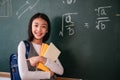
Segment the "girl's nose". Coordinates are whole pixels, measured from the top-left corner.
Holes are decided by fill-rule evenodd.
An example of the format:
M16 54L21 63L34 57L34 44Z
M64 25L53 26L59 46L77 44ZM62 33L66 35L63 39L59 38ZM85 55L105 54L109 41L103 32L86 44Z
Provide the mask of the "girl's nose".
M36 29L39 31L41 31L41 27L40 26Z

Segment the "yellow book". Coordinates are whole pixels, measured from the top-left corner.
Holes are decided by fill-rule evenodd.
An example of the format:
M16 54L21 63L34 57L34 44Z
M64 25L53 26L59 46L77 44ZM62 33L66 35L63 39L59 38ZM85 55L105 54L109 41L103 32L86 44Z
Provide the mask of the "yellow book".
M40 54L40 56L44 56L45 53L49 45L44 43L43 42ZM45 64L39 63L37 67L37 68L42 70L45 71L49 71L49 68L44 65Z
M42 46L40 56L43 56L52 60L53 61L55 61L57 59L61 52L53 43L50 43L50 45L44 43L43 45L42 43ZM41 63L39 63L37 67L38 68L44 71L50 71L48 67L45 66Z

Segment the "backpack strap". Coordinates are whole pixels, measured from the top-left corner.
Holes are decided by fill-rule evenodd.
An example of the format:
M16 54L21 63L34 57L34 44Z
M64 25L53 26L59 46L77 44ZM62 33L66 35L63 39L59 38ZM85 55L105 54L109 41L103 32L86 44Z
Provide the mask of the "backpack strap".
M14 53L10 55L10 60L9 64L10 66L10 70L11 80L21 80L19 73L18 66L18 52L17 54L15 53ZM24 42L26 49L26 54L25 52L26 59L28 59L28 55L30 50L30 42L26 40L22 41Z
M26 40L22 41L25 43L26 51L26 56L25 54L26 58L27 59L28 59L28 55L30 50L30 43Z

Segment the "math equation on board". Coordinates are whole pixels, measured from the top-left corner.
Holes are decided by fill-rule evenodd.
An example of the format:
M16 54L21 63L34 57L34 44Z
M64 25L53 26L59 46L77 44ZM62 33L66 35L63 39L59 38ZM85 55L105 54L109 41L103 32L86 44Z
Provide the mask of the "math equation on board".
M72 20L72 16L73 17L77 15L78 15L80 14L76 12L72 12L70 13L66 13L62 15L62 24L61 29L59 33L60 34L58 35L63 37L64 36L64 32L67 31L69 36L71 36L75 34L75 28L74 30L75 26L76 23ZM95 28L98 30L102 30L106 29L106 25L105 24L109 22L110 22L110 20L106 11L112 7L113 6L101 6L103 7L98 7L93 10L95 11L97 16L95 24L96 24ZM72 5L70 4L74 4L78 1L76 0L64 0L63 3L63 4ZM89 23L84 23L84 27L88 29L90 27Z
M61 23L62 21L62 26L60 27L59 36L62 36L63 37L65 33L66 35L65 31L69 32L66 34L70 36L71 36L75 34L76 33L75 30L75 26L76 22L74 22L73 18L75 17L73 16L78 16L81 14L77 12L68 12L70 13L65 13L61 15L62 19ZM100 30L105 30L107 26L106 27L106 23L109 23L111 21L108 15L108 9L109 9L113 6L102 6L95 8L94 11L95 12L97 17L95 21L95 29ZM26 12L30 10L34 10L33 8L38 5L38 3L41 1L39 0L26 0L24 4L20 6L18 10L16 12L17 18L20 19ZM76 4L78 0L62 0L61 3L65 5L70 5L68 6L76 5ZM88 29L90 28L90 24L88 22L84 22L86 23L83 23L83 27L87 29Z

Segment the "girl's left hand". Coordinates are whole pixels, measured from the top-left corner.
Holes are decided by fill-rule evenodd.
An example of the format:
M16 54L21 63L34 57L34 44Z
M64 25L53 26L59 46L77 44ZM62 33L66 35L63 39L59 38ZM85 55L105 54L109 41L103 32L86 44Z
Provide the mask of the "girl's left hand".
M54 72L52 71L50 71L50 75L51 77L54 76Z

